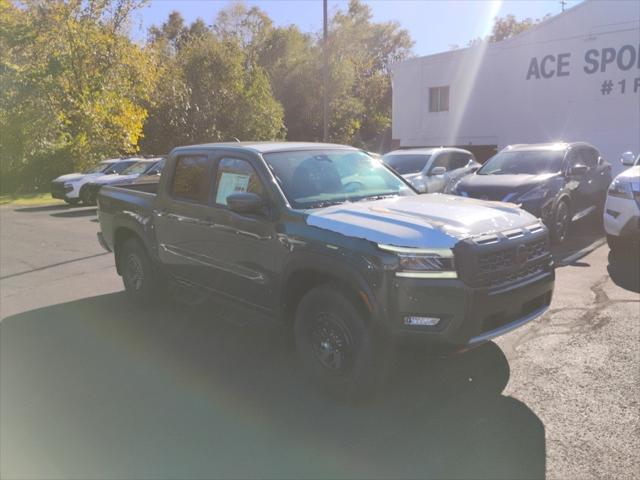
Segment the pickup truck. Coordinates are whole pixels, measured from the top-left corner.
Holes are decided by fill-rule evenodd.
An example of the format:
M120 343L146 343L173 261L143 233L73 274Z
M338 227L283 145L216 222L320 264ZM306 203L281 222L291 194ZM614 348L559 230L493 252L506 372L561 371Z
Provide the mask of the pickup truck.
M166 288L188 288L232 304L241 312L251 312L282 321L292 334L301 361L312 378L336 395L352 396L374 391L388 345L407 337L455 351L465 351L541 316L551 302L555 276L547 229L537 218L513 205L440 194L419 195L411 185L378 160L357 149L339 144L285 143L210 144L176 148L170 154L155 192L107 186L98 195L99 242L115 255L115 265L130 299L140 304L155 302Z

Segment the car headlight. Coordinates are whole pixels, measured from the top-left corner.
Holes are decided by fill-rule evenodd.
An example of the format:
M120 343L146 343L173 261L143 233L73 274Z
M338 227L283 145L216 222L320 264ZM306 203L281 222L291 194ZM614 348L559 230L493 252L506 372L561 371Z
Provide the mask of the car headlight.
M631 182L626 181L620 178L615 178L611 184L608 190L608 195L616 197L629 199L633 199L633 194L631 186Z
M73 188L74 184L74 182L65 182L64 185L64 187L69 187Z
M535 187L530 190L526 192L517 199L518 202L532 201L544 199L548 196L549 190L548 186L544 185L539 186ZM509 201L514 201L510 199Z
M395 253L398 258L400 269L395 275L399 277L418 278L457 278L453 253L450 249L440 249L428 250L397 247L388 245L378 244L378 247L383 250Z

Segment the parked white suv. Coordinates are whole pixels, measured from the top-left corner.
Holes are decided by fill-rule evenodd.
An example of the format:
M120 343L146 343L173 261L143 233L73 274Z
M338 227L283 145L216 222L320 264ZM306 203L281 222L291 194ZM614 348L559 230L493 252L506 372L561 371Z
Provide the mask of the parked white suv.
M392 168L415 187L420 193L448 193L448 187L461 178L477 170L480 166L471 152L463 149L462 148L429 148L398 150L387 153L383 157L383 162Z
M77 205L80 201L80 191L82 186L94 179L104 175L119 173L135 162L130 162L126 160L116 159L109 159L100 162L98 165L82 173L73 173L60 176L54 179L51 183L51 194L53 198L60 199L71 205Z
M640 244L640 154L633 158L632 152L626 152L621 159L622 164L630 167L615 178L609 187L604 212L604 225L609 246L613 250L618 250L630 244Z

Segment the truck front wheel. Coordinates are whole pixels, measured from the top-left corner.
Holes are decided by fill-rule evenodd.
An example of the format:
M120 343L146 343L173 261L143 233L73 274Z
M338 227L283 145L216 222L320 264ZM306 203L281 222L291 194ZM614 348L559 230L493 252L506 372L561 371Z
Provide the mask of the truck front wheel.
M139 305L150 305L155 299L157 302L157 295L160 283L156 272L144 246L137 239L131 238L124 242L118 255L119 261L119 270L122 276L125 289L127 296L135 303Z
M353 304L333 287L324 285L310 290L301 300L296 311L294 328L296 348L306 370L311 377L333 396L349 400L362 398L374 391L380 377L381 364L386 350L382 339Z

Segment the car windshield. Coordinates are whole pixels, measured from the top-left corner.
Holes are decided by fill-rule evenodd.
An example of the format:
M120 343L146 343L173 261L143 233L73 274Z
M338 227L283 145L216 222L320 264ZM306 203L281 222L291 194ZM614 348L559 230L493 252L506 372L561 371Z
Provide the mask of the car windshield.
M551 151L537 150L539 151L504 151L497 154L491 158L478 170L477 174L481 175L504 174L529 174L534 175L548 173L556 173L562 171L562 164L564 156L564 151L555 150Z
M129 167L139 162L135 160L131 160L129 161L120 161L111 165L108 169L107 169L102 173L109 174L121 174Z
M149 169L145 172L145 175L155 175L161 173L162 170L164 166L164 159L153 164L153 167Z
M85 174L93 174L105 172L114 164L112 163L99 163L99 164L93 167L88 169L83 172Z
M122 175L129 175L142 174L151 169L156 163L147 161L145 162L138 162L130 166L121 172Z
M397 172L402 175L417 173L423 170L431 155L417 154L392 154L383 156L383 161Z
M352 201L393 196L415 195L415 191L379 161L372 158L363 152L350 150L315 150L313 151L292 151L264 154L265 160L275 176L290 204L295 208L315 208Z

